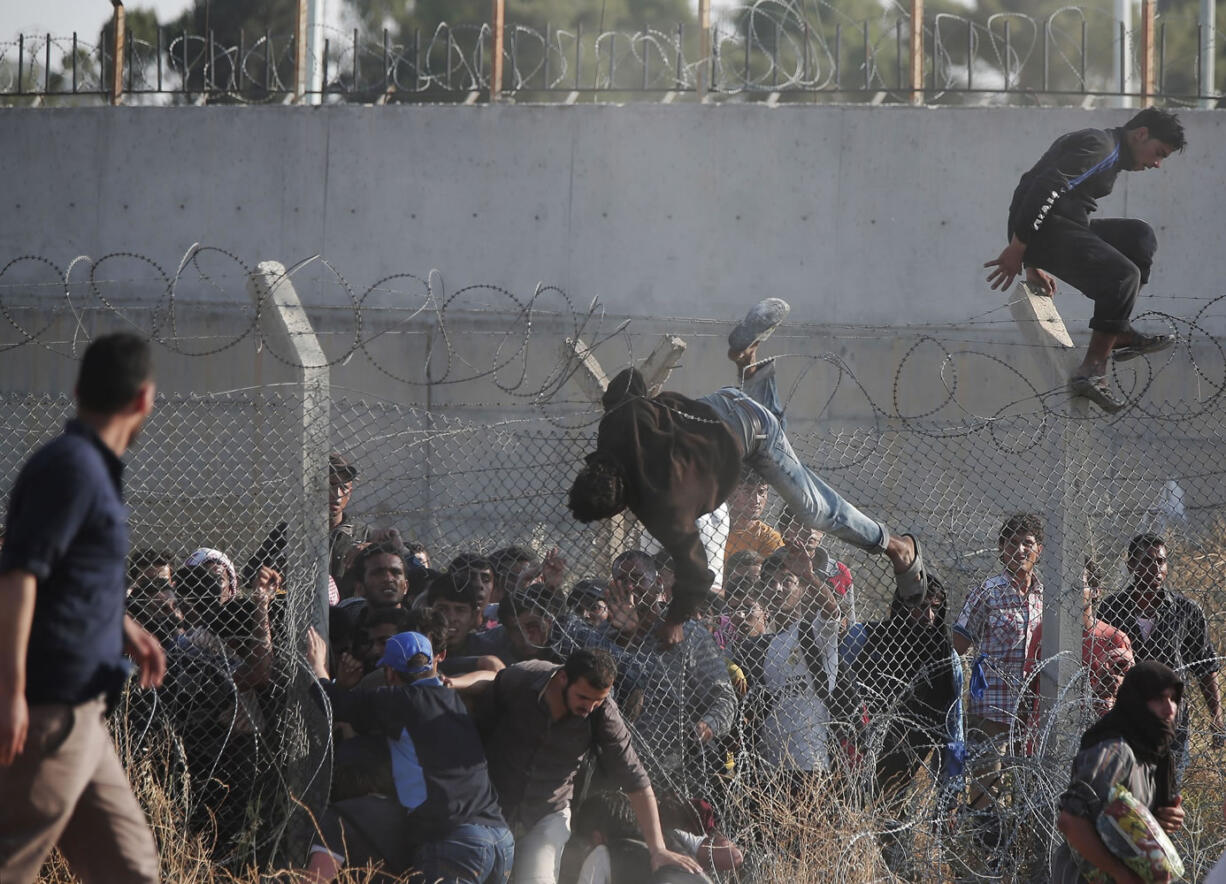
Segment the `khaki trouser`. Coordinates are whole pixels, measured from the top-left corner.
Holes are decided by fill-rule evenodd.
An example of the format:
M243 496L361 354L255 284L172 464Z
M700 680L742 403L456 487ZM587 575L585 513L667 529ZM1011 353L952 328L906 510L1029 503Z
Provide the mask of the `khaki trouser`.
M23 751L10 766L0 766L0 880L6 884L27 884L34 881L51 848L57 844L72 870L85 884L156 884L159 879L157 850L143 812L134 797L104 722L104 702L99 699L73 706L59 704L31 706L28 735Z
M570 807L548 814L526 829L521 826L516 827L515 856L511 884L556 884L559 876L563 850L570 836Z

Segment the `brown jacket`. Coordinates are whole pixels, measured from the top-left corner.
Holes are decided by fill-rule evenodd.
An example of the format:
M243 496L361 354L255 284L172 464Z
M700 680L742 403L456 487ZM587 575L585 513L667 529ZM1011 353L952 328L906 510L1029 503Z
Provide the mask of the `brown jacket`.
M623 370L612 380L602 400L606 413L599 426L596 453L588 458L604 458L620 465L625 473L627 506L673 558L675 581L667 620L676 623L688 619L707 604L713 579L696 524L697 518L716 509L729 495L740 479L744 454L742 443L707 404L668 391L649 398L641 373L632 368Z

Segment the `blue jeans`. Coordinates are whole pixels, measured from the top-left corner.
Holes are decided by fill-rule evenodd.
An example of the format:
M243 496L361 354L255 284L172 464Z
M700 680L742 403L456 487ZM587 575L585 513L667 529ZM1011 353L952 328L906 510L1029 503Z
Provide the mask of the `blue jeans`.
M742 380L741 391L759 404L763 406L776 417L782 430L786 431L786 420L783 403L779 400L775 370L775 362L771 360L762 365L758 366L755 372Z
M514 839L508 828L466 824L453 829L445 838L420 845L414 858L414 869L430 884L502 884L509 880L514 856Z
M831 534L858 548L875 553L883 553L891 535L884 524L871 519L845 500L817 475L802 464L789 443L780 418L781 410L775 387L773 364L768 364L746 380L746 391L728 386L699 400L712 407L720 418L744 444L745 462L779 493L792 511L809 526Z

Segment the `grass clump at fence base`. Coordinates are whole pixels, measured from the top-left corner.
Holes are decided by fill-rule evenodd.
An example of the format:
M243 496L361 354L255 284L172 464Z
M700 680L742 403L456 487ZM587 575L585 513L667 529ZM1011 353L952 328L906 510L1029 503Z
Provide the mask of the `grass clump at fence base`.
M755 852L756 880L816 884L834 879L846 884L859 884L890 879L874 832L881 826L872 809L844 801L837 777L814 773L801 788L795 778L782 778L776 772L760 774L727 793L723 808L726 819L743 823L736 827L746 853ZM253 866L231 870L214 862L210 834L189 834L186 823L190 784L184 780L167 782L165 759L173 755L170 737L164 746L144 751L138 759L124 759L134 794L144 810L158 844L162 880L171 884L266 884L271 881L292 882L307 880L304 869L263 871ZM344 868L336 880L341 884L421 884L420 876L393 877L374 867ZM37 884L76 884L77 880L56 850L42 871Z
M213 855L213 835L207 832L191 835L186 822L190 785L185 773L172 780L167 773L175 768L167 760L175 756L173 738L168 733L165 738L141 753L139 758L124 758L124 764L136 798L144 810L158 846L161 879L168 884L266 884L271 881L288 882L307 880L303 869L287 869L274 872L263 872L254 866L231 869L217 863ZM409 877L393 878L370 866L344 869L335 880L340 884L388 884L411 881ZM78 884L79 879L72 873L59 851L54 850L41 872L36 884Z
M814 884L836 880L844 884L867 884L892 879L883 859L877 834L883 827L877 809L848 799L843 773L799 772L762 768L745 775L724 797L721 815L747 859L747 867L754 869L750 879L761 881L788 881L797 884Z

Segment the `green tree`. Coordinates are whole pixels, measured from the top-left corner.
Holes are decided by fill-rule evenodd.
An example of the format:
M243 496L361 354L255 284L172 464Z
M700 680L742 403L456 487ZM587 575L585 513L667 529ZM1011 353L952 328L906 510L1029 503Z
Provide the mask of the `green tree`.
M1041 91L1044 85L1043 56L1046 42L1048 91L1068 91L1075 102L1082 91L1115 92L1120 84L1113 78L1114 60L1119 50L1113 0L1080 0L1073 9L1065 0L978 0L968 15L982 26L989 26L991 40L981 27L979 58L1002 74L1004 65L1004 22L1011 24L1010 88ZM1158 38L1162 49L1155 53L1160 69L1160 92L1185 97L1196 93L1199 0L1158 0ZM1136 70L1140 33L1138 3L1130 27L1134 42L1134 55L1129 64ZM1217 27L1220 32L1226 19L1226 0L1216 0ZM1219 72L1226 61L1226 43L1218 39L1216 53ZM1083 20L1085 24L1085 53L1081 44Z
M687 0L507 0L505 11L507 23L543 31L547 23L554 27L617 30L637 29L647 25L664 30L678 23L693 23L694 17ZM431 33L441 22L456 25L478 25L490 21L491 0L348 0L349 5L370 32L375 32L387 28L397 37L402 39L416 29Z
M876 0L842 0L833 4L813 2L796 3L785 0L765 0L731 12L720 31L720 62L725 85L743 84L750 94L768 95L783 79L785 88L803 85L834 101L847 100L848 93L885 92L899 98L910 93L910 20L906 1L885 6ZM954 0L925 0L925 23L928 28L936 14L966 9ZM810 102L814 96L802 91L791 96L794 100ZM930 49L926 40L923 52L927 58Z
M137 7L125 8L124 23L125 35L125 71L132 75L125 77L125 82L135 82L136 70L147 64L156 65L156 59L152 54L156 49L159 25L155 10ZM112 16L104 22L99 31L98 46L101 51L89 56L79 51L78 60L78 81L81 75L83 63L94 71L98 59L102 58L102 89L109 90L114 69L114 21Z
M548 84L559 87L564 70L567 84L574 82L575 32L583 33L582 46L578 53L583 69L577 79L584 84L596 83L605 73L609 54L614 54L636 71L640 70L644 53L657 72L672 65L676 49L662 50L681 24L687 42L686 56L694 56L697 43L694 15L687 0L507 0L505 9L506 37L507 71L504 88L540 88ZM366 31L374 35L386 28L391 42L404 48L395 77L400 84L428 82L434 87L417 96L435 100L448 97L437 87L451 75L471 84L485 72L475 70L479 57L487 68L491 41L481 27L490 23L491 0L347 0ZM650 42L639 36L632 47L626 39L607 35L595 44L597 33L636 34L646 27L655 32Z
M293 70L292 38L295 31L297 0L197 0L191 8L163 26L169 65L183 77L184 87L189 92L229 90L243 93L245 97L280 91L292 86Z

